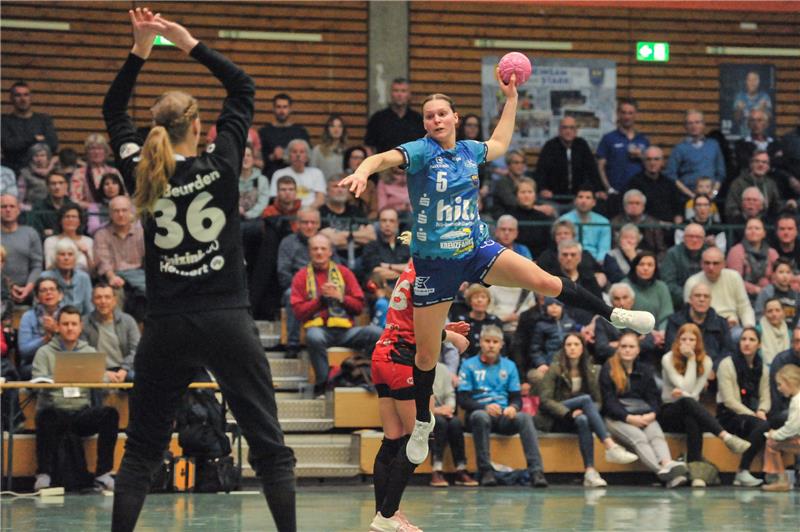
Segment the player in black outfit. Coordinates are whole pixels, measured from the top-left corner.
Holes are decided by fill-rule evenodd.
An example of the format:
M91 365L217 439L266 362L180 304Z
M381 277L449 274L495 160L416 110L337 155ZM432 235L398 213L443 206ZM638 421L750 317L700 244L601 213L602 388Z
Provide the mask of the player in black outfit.
M286 444L278 420L270 370L250 314L240 236L238 208L238 179L247 135L253 116L255 87L252 79L228 59L194 39L185 28L141 8L130 12L135 45L106 95L103 112L117 161L144 223L148 310L142 339L137 349L126 451L116 479L112 531L133 531L152 478L169 443L177 405L199 367L206 367L212 371L248 442L251 463L261 479L264 493L279 531L296 531L294 453ZM223 84L228 94L216 124L218 136L202 155L196 156L201 131L196 99L182 92L167 92L160 97L152 109L155 124L142 147L126 108L139 72L150 53L155 35L161 34L210 70Z

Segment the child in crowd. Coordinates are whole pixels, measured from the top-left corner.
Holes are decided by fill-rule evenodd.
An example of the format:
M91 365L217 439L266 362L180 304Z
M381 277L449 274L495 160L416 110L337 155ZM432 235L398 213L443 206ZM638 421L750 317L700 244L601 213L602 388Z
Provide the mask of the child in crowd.
M762 338L761 354L765 365L769 367L776 355L789 349L790 345L790 336L789 329L786 323L785 318L784 308L778 298L771 298L765 304L763 315L759 321L759 328Z
M712 178L707 176L702 176L697 179L693 193L696 195L703 194L709 196L710 198L714 198L716 194L714 190L714 182ZM685 205L685 219L688 220L694 217L694 198L689 198ZM721 220L718 208L715 202L711 202L711 218L714 223L719 223Z
M371 324L382 328L385 326L386 316L389 306L389 297L391 293L391 289L384 278L379 274L373 273L367 285L368 291L374 295L374 302L372 306L372 317Z
M772 283L762 288L756 299L754 306L754 310L756 314L756 318L761 318L765 310L765 303L772 298L777 298L780 302L784 310L784 316L788 329L793 329L797 322L799 317L798 310L800 307L800 294L791 288L791 283L793 276L792 263L787 259L782 257L775 260L771 277Z
M785 424L778 429L773 429L766 433L766 445L764 455L764 471L769 475L777 475L779 481L762 486L762 490L771 492L790 491L790 485L786 476L781 453L786 452L800 456L800 366L789 364L780 369L776 374L775 379L779 392L786 397L791 397L788 418Z
M576 332L581 328L567 313L562 302L554 298L545 297L545 315L535 324L530 346L528 350L528 361L530 369L527 375L528 380L532 385L540 380L547 372L555 355L561 348L565 336L572 332Z

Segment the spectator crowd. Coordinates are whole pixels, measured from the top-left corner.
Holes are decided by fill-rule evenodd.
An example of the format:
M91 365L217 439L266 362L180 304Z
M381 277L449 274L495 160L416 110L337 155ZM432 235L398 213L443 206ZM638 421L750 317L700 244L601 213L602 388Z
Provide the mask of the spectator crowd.
M783 441L800 441L797 373L780 368L800 365L800 238L798 234L800 190L800 126L775 139L765 134L773 117L761 107L749 111L747 134L733 142L708 129L699 110L685 112L686 137L666 154L637 128L638 103L630 99L619 101L616 129L604 135L595 151L581 135L575 117L566 116L539 154L535 167L528 168L529 154L514 150L480 169L481 212L499 243L531 259L552 274L565 276L618 307L650 311L656 318L656 328L647 336L618 330L584 310L519 289L464 285L449 318L470 323L469 347L460 358L453 349L444 349L436 386L437 442L434 446L434 486L448 485L441 472L442 452L449 441L458 467L457 483L475 484L464 470L463 429L473 432L481 485L496 485L488 444L490 433L520 433L531 484L546 487L536 431L577 432L588 487L606 485L594 466L593 434L599 437L611 462L640 461L669 487L704 484L686 465L702 461L703 432L710 432L742 456L735 484L756 487L764 481L750 472L752 460L764 451L769 465L766 488L781 489L786 485L774 456ZM240 225L253 313L257 320L286 320L288 357L297 357L304 343L315 374L315 393L323 393L328 382L327 347L344 346L369 351L381 333L388 294L410 257L396 237L412 223L404 169L394 168L372 178L359 199L337 183L369 155L423 136L422 117L410 107L411 86L400 77L391 84L391 105L369 118L363 143L354 142L341 115L327 118L319 143L314 146L306 128L294 121L291 96L282 92L272 98L272 122L251 131L239 181ZM35 112L31 87L20 81L10 87L11 113L2 117L2 167L1 171L3 376L8 380L52 377L53 360L62 351L92 350L107 353L107 382L129 382L146 304L143 231L132 207L130 185L123 182L103 133L88 135L81 155L69 148L59 149L57 131L49 115ZM53 439L67 425L102 435L97 482L112 486L108 454L115 417L79 393L40 402L37 420L44 428L37 486L49 485ZM662 431L687 434L687 461L671 456ZM459 123L459 138L483 140L480 117L466 114ZM453 414L462 409L464 426Z

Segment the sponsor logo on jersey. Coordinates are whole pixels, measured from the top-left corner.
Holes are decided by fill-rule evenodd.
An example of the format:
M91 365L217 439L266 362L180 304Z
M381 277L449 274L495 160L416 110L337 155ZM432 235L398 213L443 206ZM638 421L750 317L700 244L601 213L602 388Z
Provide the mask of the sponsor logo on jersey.
M419 230L421 231L417 231L416 236L417 240L422 242L426 242L427 240L427 233L424 231Z
M477 164L472 160L467 160L464 164L465 167L468 168L473 169L477 169Z
M414 296L425 296L433 294L436 290L433 288L428 288L427 283L430 279L430 277L418 276L415 278L414 289Z
M502 368L499 372L499 378L505 380L508 376L508 374L506 370L502 370Z
M471 234L471 228L463 228L461 229L449 231L440 236L440 240L449 240L463 238Z
M423 211L419 213L417 218L417 222L421 224L426 224L428 220L428 218L425 212Z
M419 205L425 207L431 206L430 205L430 198L427 194L423 194L419 201Z
M460 250L465 247L473 247L473 242L471 238L469 237L460 240L440 242L439 246L441 250L442 249L456 250Z
M468 222L473 222L476 218L476 211L473 207L472 203L470 199L464 199L460 197L456 197L453 204L446 203L445 200L438 200L436 207L436 221L449 223L461 221Z
M472 174L471 177L472 183L475 188L479 188L480 184L479 176L476 174Z

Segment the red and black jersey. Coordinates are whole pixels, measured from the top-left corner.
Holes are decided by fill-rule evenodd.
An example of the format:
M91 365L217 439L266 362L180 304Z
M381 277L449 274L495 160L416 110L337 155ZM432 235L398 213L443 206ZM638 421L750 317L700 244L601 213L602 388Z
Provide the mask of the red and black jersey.
M166 192L156 202L153 215L143 220L145 236L145 265L148 314L167 314L230 308L245 308L249 306L240 233L239 198L238 183L245 145L254 110L255 85L250 77L236 65L217 52L200 43L191 50L191 56L208 68L224 84L227 94L216 124L217 136L201 155L194 157L178 157L175 172L170 178ZM112 147L126 186L133 193L135 185L135 172L141 149L141 142L126 108L144 60L131 53L105 96L103 112Z
M414 330L412 295L415 279L415 272L413 264L410 260L407 267L398 279L390 299L385 328L373 351L373 359L384 359L388 358L397 363L413 366L416 349Z

